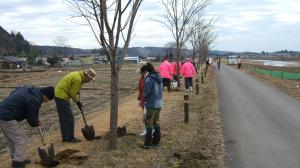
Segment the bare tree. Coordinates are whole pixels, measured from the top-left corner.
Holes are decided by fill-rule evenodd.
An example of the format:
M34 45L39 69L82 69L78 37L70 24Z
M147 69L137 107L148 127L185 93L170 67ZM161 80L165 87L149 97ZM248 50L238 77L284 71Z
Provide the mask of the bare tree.
M64 50L67 46L67 41L69 40L65 37L61 36L56 36L54 40L53 41L57 48L57 54L62 56L64 54Z
M203 38L200 40L198 52L198 60L197 64L203 63L206 60L208 56L209 51L213 48L213 43L215 40L217 36L212 26L213 25L208 25L207 24L206 29L203 34ZM211 21L210 24L212 23Z
M179 62L180 52L182 47L188 39L189 34L190 33L186 34L186 30L188 25L191 21L195 15L202 11L211 1L212 0L162 0L163 5L165 10L165 14L163 14L161 20L156 20L158 21L165 25L171 32L173 37L176 42L176 54L177 70L177 74L179 74Z
M197 63L199 64L201 62L205 61L207 57L209 49L214 41L216 37L214 30L214 22L213 18L209 19L208 19L201 14L199 14L194 18L192 22L189 26L188 32L192 32L190 36L188 41L192 48L192 58L194 62L196 57L198 59Z
M118 86L119 72L121 69L127 49L129 45L135 22L136 15L141 4L142 0L73 0L67 0L67 3L74 12L85 19L87 23L90 27L97 41L102 48L106 55L110 63L111 71L111 101L110 124L110 138L109 145L110 149L117 149L117 132L118 110ZM120 38L124 42L123 46L119 50Z
M164 56L169 57L171 58L169 59L173 59L173 55L175 52L173 51L176 51L176 42L169 42L164 45L164 46L166 49L166 55Z

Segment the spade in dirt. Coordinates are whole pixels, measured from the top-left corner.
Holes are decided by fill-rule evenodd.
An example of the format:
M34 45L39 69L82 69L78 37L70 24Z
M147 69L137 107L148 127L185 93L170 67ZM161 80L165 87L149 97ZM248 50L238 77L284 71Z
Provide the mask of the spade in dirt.
M83 126L85 127L81 129L83 135L86 140L91 140L96 139L99 137L95 137L95 131L93 125L87 125L87 122L84 115L82 108L82 106L78 105L79 108L83 118L85 126Z
M54 148L52 142L51 144L47 144L45 143L43 133L40 126L38 126L38 130L40 134L41 140L43 145L39 147L38 148L38 152L41 159L41 164L44 166L49 167L53 167L57 166L59 162L55 160L54 159L55 151L54 153Z

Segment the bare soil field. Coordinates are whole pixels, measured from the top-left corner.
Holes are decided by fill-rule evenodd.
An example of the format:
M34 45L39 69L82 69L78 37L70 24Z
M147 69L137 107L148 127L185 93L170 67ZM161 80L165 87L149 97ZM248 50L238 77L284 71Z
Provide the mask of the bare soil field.
M276 78L266 75L264 75L256 73L250 68L246 65L245 67L245 64L241 70L252 75L258 79L262 81L279 89L287 94L300 100L300 87L297 87L297 85L300 85L300 81L298 80L288 80ZM261 66L255 65L250 65L255 67L260 68L271 70L277 70L289 72L295 72L300 73L300 68L295 68L279 67L265 66L259 65ZM232 67L237 68L236 66L232 66Z
M189 93L189 122L184 124L184 115L183 102L184 90L182 86L178 91L164 92L164 106L161 112L161 129L162 133L161 146L158 148L145 150L140 147L143 143L143 137L138 135L142 130L142 110L137 105L137 81L139 76L136 72L136 67L125 67L121 73L120 78L120 84L121 102L119 106L119 114L118 125L127 125L127 132L126 136L118 138L118 149L112 151L108 149L108 142L107 133L109 129L109 113L110 109L107 105L109 101L109 72L100 68L95 68L97 72L97 80L93 83L87 85L85 90L81 92L85 110L89 112L87 119L90 125L94 125L97 134L103 138L91 141L85 141L80 131L83 126L83 122L79 115L76 118L76 136L83 140L80 144L71 144L61 143L60 136L57 124L57 115L54 106L54 102L49 103L42 108L46 110L42 112L41 116L48 115L47 118L42 118L47 143L54 143L55 152L59 153L69 149L85 152L88 156L87 160L83 161L69 160L62 161L58 168L68 168L85 167L89 168L100 167L111 167L122 168L126 167L161 168L171 167L190 168L221 168L225 167L224 155L224 143L222 126L218 106L218 99L215 74L214 70L209 70L204 84L200 84L200 94L196 95L195 89ZM27 167L40 167L37 152L37 147L41 145L37 132L38 131L27 128L30 139L28 146L27 156L34 161ZM1 167L8 167L10 160L6 151L0 158ZM7 93L10 89L0 89L2 93ZM53 83L56 83L59 77L54 77ZM99 73L103 77L100 80ZM44 82L50 82L46 78ZM95 91L90 89L95 87Z
M0 79L0 101L4 98L8 96L11 91L15 88L22 85L49 86L55 86L63 76L72 71L85 69L87 67L80 67L76 68L66 68L42 70L33 72L18 73L16 72L4 73L0 73L0 76L4 76L5 78ZM91 113L100 110L109 105L110 99L110 72L109 65L93 66L97 74L96 80L90 83L84 84L81 93L80 91L81 100L84 106L85 113ZM119 87L119 91L120 99L132 94L136 92L138 83L139 75L136 71L138 65L128 65L120 72ZM58 117L56 109L55 103L56 102L52 101L42 105L40 112L40 119L46 131L51 132L59 128L58 121ZM26 121L20 123L25 130L25 134L28 135L29 141L32 139L39 138L38 132L34 129L30 129ZM0 132L0 155L9 151L6 144L5 145L5 140L1 131ZM80 112L76 105L73 102L72 109L76 116L76 118L80 117Z

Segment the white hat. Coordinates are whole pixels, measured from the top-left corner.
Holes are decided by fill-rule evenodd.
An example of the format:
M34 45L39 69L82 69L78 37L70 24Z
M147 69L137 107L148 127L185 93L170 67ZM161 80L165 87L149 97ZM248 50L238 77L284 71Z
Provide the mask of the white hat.
M96 73L93 69L89 68L90 69L85 70L85 72L84 72L87 77L93 80L95 80Z

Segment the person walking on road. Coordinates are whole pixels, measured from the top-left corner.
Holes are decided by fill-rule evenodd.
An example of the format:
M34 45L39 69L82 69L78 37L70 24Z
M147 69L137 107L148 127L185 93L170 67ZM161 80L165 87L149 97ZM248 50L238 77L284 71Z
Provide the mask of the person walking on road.
M239 55L237 62L238 69L241 69L241 64L242 64L240 56Z
M192 91L193 85L193 77L194 77L196 73L194 65L191 63L191 59L187 58L184 60L186 61L183 65L182 67L181 74L184 78L185 80L185 84L186 92Z
M220 70L221 58L219 57L218 56L217 60L218 72Z
M36 127L41 125L38 115L39 115L39 110L43 102L47 102L53 99L54 95L54 88L50 87L40 88L32 86L22 86L10 93L11 94L0 103L0 127L6 139L9 146L10 152L12 159L12 168L25 168L26 164L30 163L30 159L25 159L26 145L26 138L24 133L20 127L18 123L19 122L25 119L27 119L28 124L32 127Z
M171 65L167 58L165 58L163 62L161 64L159 68L160 75L163 79L163 87L167 87L169 93L171 90L171 73L172 75L171 69Z
M59 120L62 139L63 142L68 142L77 143L82 141L74 137L74 118L70 104L69 100L70 98L76 103L78 107L82 107L82 103L80 101L79 96L79 92L83 84L95 79L96 73L93 69L90 68L84 71L77 71L71 72L65 76L60 81L57 85L55 89L55 99L57 110L59 116Z
M160 126L159 124L160 112L163 105L163 101L162 90L163 90L162 79L160 75L156 72L152 64L148 63L147 63L145 68L146 68L145 72L144 91L145 102L146 114L146 133L143 148L145 149L149 149L153 147L158 147L160 142L161 134ZM152 131L154 128L154 132Z

